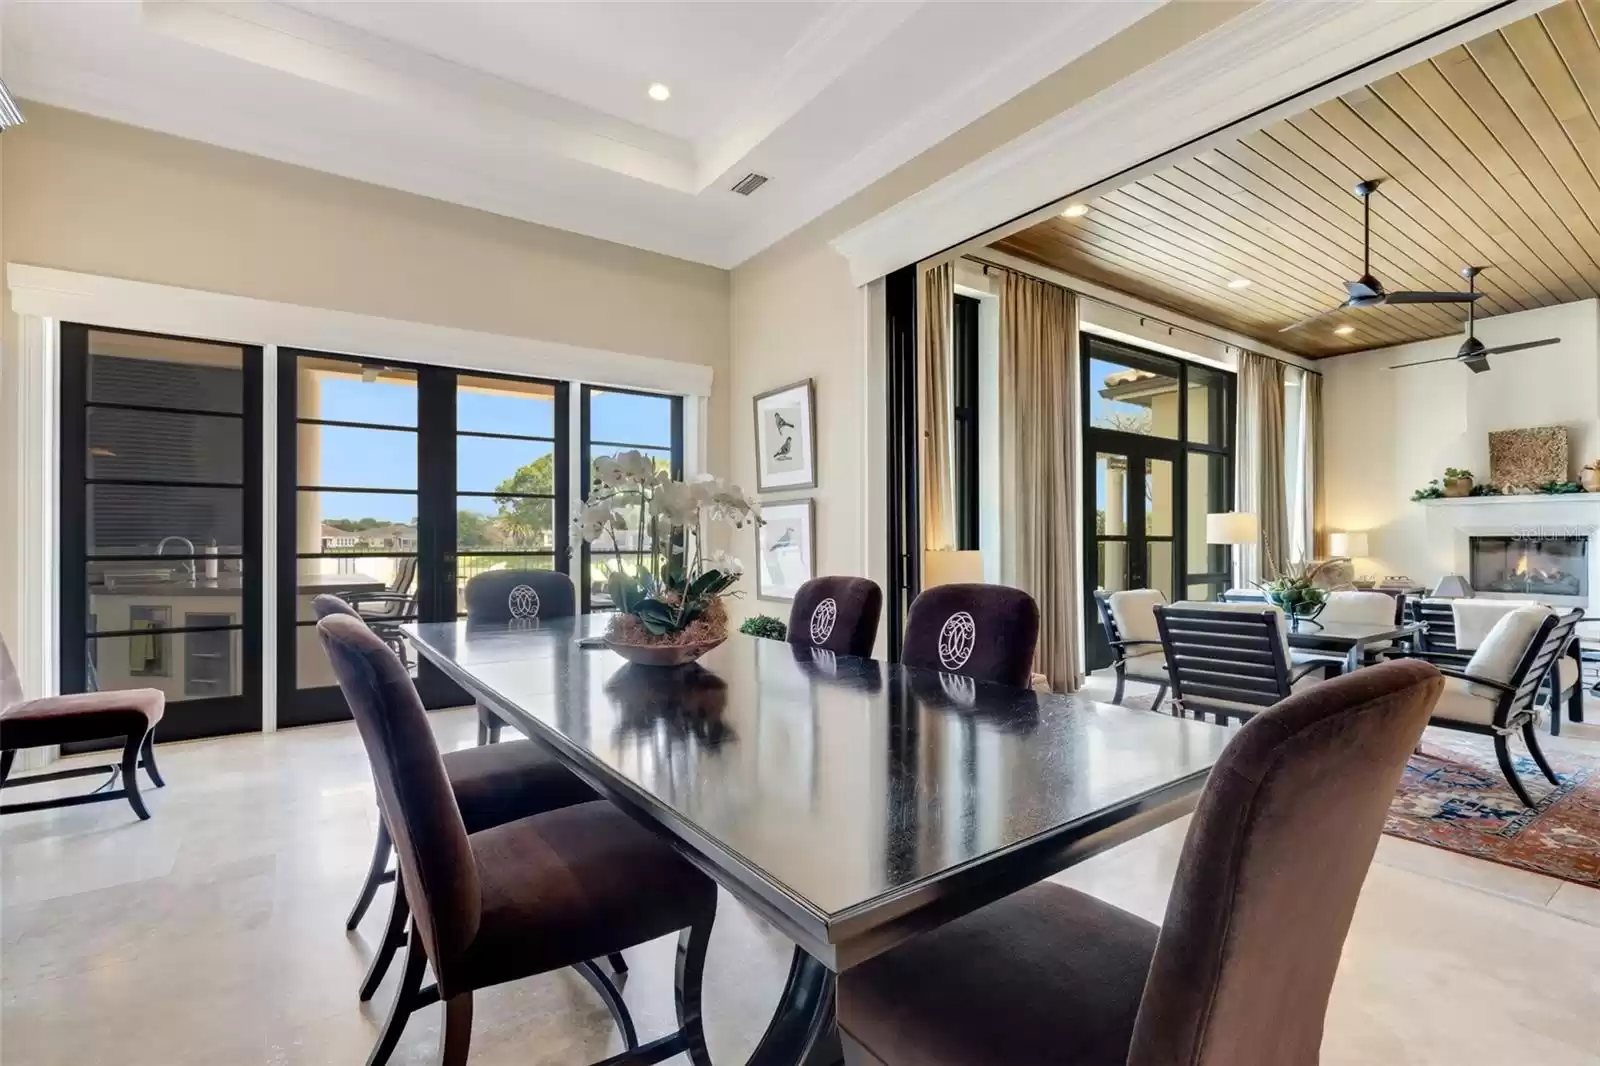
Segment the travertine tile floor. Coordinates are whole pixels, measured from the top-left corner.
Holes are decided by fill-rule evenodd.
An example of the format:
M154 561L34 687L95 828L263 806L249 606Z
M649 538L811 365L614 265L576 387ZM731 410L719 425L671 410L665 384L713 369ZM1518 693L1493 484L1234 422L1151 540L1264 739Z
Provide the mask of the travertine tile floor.
M342 922L367 863L375 827L370 778L353 726L337 725L163 747L159 754L169 787L148 794L154 820L140 824L118 803L0 819L0 1058L2 1066L192 1066L362 1063L392 991L392 980L364 1010L354 997L387 897L350 938ZM1571 1065L1600 1063L1600 892L1386 838L1367 883L1335 990L1323 1057L1327 1064ZM560 972L479 994L472 1061L478 1066L590 1062L621 1049L602 1004L579 978ZM708 1038L716 1062L740 1063L764 1025L787 965L788 945L724 896L707 975ZM1061 880L1159 921L1184 830L1180 822L1066 872ZM626 994L645 1039L671 1029L671 941L659 941L632 952ZM394 1060L397 1065L431 1061L438 1008L416 1015ZM446 747L472 744L475 721L468 711L435 714L435 729Z

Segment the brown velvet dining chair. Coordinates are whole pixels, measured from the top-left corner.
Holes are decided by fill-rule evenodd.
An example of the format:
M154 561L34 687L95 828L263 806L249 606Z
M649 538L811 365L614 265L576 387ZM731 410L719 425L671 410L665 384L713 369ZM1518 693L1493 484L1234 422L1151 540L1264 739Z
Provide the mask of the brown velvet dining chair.
M383 1066L393 1052L412 1012L436 1002L444 1004L437 1059L441 1066L462 1066L468 1059L475 991L567 967L574 967L605 1001L635 1062L648 1063L685 1053L696 1066L708 1065L701 1015L701 979L718 897L715 885L660 838L603 800L578 803L471 832L465 823L416 687L395 654L359 620L336 612L318 622L319 635L353 714L372 767L382 816L391 832L411 918L404 971L391 1010L368 1061L370 1066ZM677 1030L642 1047L622 997L592 960L673 933L679 934L676 974ZM423 986L427 968L435 980Z
M823 576L806 581L797 591L791 609L787 630L787 641L794 645L823 649L834 653L866 658L872 655L881 616L883 593L877 583L865 578L842 576Z
M0 787L16 787L87 776L110 775L106 784L120 775L121 789L102 788L85 793L0 805L0 813L12 813L125 799L141 821L151 817L140 793L137 771L142 766L156 788L165 784L156 765L153 749L153 732L163 715L166 696L159 689L143 688L70 694L27 700L6 644L0 638ZM78 766L15 777L11 776L17 750L89 741L101 741L119 737L123 739L120 763Z
M1444 684L1436 669L1416 661L1396 661L1354 672L1289 697L1244 724L1215 764L1192 818L1161 927L1052 881L1040 883L895 948L839 976L838 1005L846 1062L858 1066L964 1066L993 1063L1029 1066L1311 1066L1318 1062L1329 996L1354 910L1401 774Z
M534 814L596 799L596 793L533 741L522 740L493 745L468 748L442 754L445 772L468 832L474 832ZM405 941L409 912L404 891L389 864L393 850L391 834L380 812L377 840L365 880L347 921L347 931L357 928L384 883L395 882L389 917L359 991L360 1001L370 1001ZM366 622L351 606L339 597L323 594L313 600L313 611L318 619L340 614ZM619 954L609 961L616 973L626 972L626 963Z
M1039 611L1033 598L1023 591L1006 586L982 584L948 584L923 591L911 605L907 621L901 658L903 664L1019 687L1029 686L1039 627Z
M576 612L576 595L571 579L560 572L534 569L495 569L478 574L467 582L464 592L465 613L469 624L509 624L536 625L542 619L574 616ZM504 722L492 709L480 704L477 709L479 721L478 740L479 745L498 743Z

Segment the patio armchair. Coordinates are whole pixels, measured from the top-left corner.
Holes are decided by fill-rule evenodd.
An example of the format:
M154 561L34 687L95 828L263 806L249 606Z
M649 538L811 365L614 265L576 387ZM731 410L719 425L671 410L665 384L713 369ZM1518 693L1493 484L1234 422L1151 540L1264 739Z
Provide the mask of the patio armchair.
M1559 714L1559 695L1562 690L1562 670L1582 610L1560 615L1541 605L1528 605L1509 611L1496 624L1463 667L1459 666L1459 652L1443 654L1414 650L1398 654L1432 661L1447 681L1429 724L1492 737L1499 765L1513 791L1526 807L1536 806L1517 772L1508 747L1509 737L1519 730L1534 762L1552 786L1560 784L1538 743L1534 726L1541 687L1550 690L1553 716ZM1567 687L1581 687L1574 680Z
M1153 609L1165 656L1172 691L1174 715L1192 714L1201 721L1209 711L1220 725L1232 718L1246 721L1292 694L1339 673L1339 663L1319 660L1296 666L1292 663L1281 609L1269 604L1182 601L1169 605L1156 605Z
M1156 606L1166 604L1164 593L1155 589L1137 589L1112 592L1096 589L1095 598L1106 640L1112 651L1116 683L1112 702L1121 704L1127 679L1155 685L1159 688L1150 709L1158 709L1166 695L1169 684L1166 662L1154 612Z

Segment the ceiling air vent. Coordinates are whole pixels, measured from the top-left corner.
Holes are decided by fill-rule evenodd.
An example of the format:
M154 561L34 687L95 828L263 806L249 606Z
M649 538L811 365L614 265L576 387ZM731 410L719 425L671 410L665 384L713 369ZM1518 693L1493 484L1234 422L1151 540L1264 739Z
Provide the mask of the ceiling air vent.
M768 182L768 177L755 172L751 172L743 177L732 187L732 191L744 196L748 196Z

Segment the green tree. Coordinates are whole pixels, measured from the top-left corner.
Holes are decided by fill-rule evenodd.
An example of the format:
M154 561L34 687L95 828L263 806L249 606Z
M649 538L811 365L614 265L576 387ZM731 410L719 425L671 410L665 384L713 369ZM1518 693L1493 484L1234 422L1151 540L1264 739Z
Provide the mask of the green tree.
M498 510L497 521L504 533L513 538L521 545L532 547L545 531L554 532L554 499L523 499L526 494L555 495L555 467L553 454L545 454L521 466L508 478L495 485L495 499Z
M498 546L494 531L495 518L468 510L458 510L457 521L457 546L462 550L473 548L489 549Z

